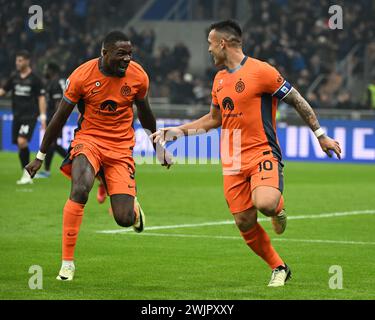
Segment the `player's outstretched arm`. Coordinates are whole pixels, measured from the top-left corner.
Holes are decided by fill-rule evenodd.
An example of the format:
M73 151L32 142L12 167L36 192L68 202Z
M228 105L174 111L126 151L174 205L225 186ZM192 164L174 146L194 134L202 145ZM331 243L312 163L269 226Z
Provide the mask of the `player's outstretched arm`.
M40 153L46 154L49 146L52 142L56 140L59 133L62 129L68 118L75 106L71 104L62 99L58 109L54 115L51 121L47 127L40 148ZM25 168L29 173L32 178L40 168L43 161L37 158L28 164Z
M167 141L172 141L182 136L190 135L194 135L207 133L211 129L220 127L222 122L220 111L217 107L211 105L211 109L209 113L194 121L175 127L169 127L160 129L149 137L156 143L160 143L164 146Z
M137 112L139 120L142 126L147 132L152 134L156 132L156 121L150 106L149 100L147 95L141 100L136 100L135 103L137 108ZM153 143L153 146L156 153L158 159L162 166L165 166L168 170L173 163L172 159L172 155L167 151L160 145Z
M333 151L340 160L341 158L341 149L339 143L327 136L321 128L318 120L312 108L309 104L294 87L287 96L282 100L286 103L294 107L304 121L311 129L317 137L321 147L324 152L330 157L332 157L331 151Z

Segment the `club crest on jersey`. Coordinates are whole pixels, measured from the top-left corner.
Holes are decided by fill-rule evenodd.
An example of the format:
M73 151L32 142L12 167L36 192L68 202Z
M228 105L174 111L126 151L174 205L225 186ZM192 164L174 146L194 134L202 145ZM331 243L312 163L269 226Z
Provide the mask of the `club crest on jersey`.
M131 92L131 90L130 86L126 85L124 86L122 86L121 89L121 94L124 96L129 96Z
M222 105L224 110L228 110L230 111L234 110L234 105L233 100L229 97L225 97L222 102Z
M245 88L245 84L241 79L236 83L235 88L236 92L239 93L243 92Z

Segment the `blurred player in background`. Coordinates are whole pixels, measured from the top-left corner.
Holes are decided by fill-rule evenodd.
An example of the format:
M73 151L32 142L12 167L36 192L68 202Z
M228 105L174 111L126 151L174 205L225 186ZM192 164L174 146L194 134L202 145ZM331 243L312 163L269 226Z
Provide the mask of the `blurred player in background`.
M59 105L61 98L62 100L65 81L60 78L60 67L55 63L51 62L44 65L44 76L46 80L47 113L47 125L49 124ZM49 148L45 158L44 165L45 171L36 174L34 178L46 178L50 177L50 169L52 160L55 152L57 152L64 159L67 155L67 151L58 143L62 136L62 131L60 131L56 140L52 142Z
M32 178L40 168L48 150L49 145L54 142L68 118L76 104L81 114L75 134L69 150L69 154L62 164L61 169L64 174L71 178L71 192L63 211L62 264L57 280L72 280L75 272L74 253L85 205L99 170L103 170L105 182L110 199L114 218L118 225L125 227L133 226L135 232L142 232L144 227L144 214L136 198L135 167L133 156L133 149L135 142L134 130L132 126L133 118L133 103L136 104L138 117L143 127L150 132L156 132L156 122L150 107L148 99L149 80L147 75L140 65L132 61L132 45L128 37L120 31L113 31L108 34L103 41L102 56L91 60L78 67L68 78L64 94L58 109L46 130L40 149L35 160L26 166ZM164 153L157 155L163 166L169 167L170 163Z
M242 30L236 22L228 20L211 25L208 37L209 52L212 56L216 66L225 68L217 73L213 82L211 111L198 120L180 126L161 129L151 136L155 142L165 143L183 135L196 134L199 129L204 132L222 126L221 143L221 155L223 170L224 193L227 203L241 234L248 246L268 264L272 270L272 275L268 286L273 287L283 286L291 275L291 270L272 246L269 236L257 221L257 210L272 218L272 223L275 233L280 234L284 232L287 220L284 208L283 189L283 166L282 157L276 134L276 113L278 100L282 100L295 108L305 122L315 134L323 151L331 157L331 149L340 158L341 149L338 143L327 136L321 128L312 108L292 85L282 77L276 69L267 63L246 56L242 49ZM233 162L228 161L229 155L233 155Z
M12 143L17 144L18 148L19 157L23 171L23 175L17 182L17 184L32 184L33 182L29 174L24 168L30 162L30 152L28 144L32 137L38 117L40 114L41 128L46 129L46 106L45 91L41 80L33 71L30 64L30 55L28 51L23 50L16 53L16 71L6 82L3 88L0 88L0 96L5 95L9 90L12 94L12 110L13 114L12 133Z

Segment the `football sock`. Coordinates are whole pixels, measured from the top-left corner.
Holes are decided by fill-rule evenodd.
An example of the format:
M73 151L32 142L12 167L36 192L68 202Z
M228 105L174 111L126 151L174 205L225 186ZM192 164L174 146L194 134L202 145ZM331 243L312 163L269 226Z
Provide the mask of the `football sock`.
M23 148L19 149L19 157L22 167L22 169L29 163L30 159L30 151L28 147Z
M63 214L63 224L62 247L62 259L70 261L74 260L74 253L75 247L77 240L79 231L83 216L84 208L84 204L81 204L68 199L64 207Z
M281 196L279 202L278 206L276 210L276 215L278 215L284 208L284 200L283 196Z
M279 266L284 264L282 260L271 244L270 239L268 235L258 222L256 225L249 230L245 232L240 232L245 241L249 247L269 265L273 269Z

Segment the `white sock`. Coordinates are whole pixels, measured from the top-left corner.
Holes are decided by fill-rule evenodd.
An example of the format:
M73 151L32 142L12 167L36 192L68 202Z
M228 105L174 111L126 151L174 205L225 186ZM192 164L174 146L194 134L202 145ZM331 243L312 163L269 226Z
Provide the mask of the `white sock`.
M75 269L74 261L72 260L62 260L62 267L69 267Z

